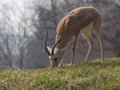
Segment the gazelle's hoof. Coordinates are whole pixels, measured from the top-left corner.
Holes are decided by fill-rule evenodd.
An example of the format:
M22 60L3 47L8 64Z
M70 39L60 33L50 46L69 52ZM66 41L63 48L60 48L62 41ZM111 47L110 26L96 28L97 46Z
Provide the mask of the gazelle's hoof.
M60 64L56 67L62 67L63 65L64 64Z
M73 66L73 63L71 63L67 65L72 66Z
M101 58L100 61L103 62L104 60L104 58Z
M88 60L88 58L86 58L85 57L84 62L87 62Z
M85 64L88 60L84 60Z
M72 63L69 65L72 66L74 64Z
M104 61L104 58L101 58L101 61Z

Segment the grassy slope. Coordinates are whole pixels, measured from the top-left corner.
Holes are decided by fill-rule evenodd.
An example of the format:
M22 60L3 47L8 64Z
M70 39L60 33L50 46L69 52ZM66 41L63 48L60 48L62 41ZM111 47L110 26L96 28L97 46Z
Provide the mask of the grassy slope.
M120 90L120 58L110 58L112 59L107 59L101 63L100 61L90 61L86 63L80 62L82 63L77 63L71 67L67 65L66 65L61 68L54 68L54 69L49 67L47 68L37 70L21 71L16 71L4 70L6 71L0 70L0 90Z

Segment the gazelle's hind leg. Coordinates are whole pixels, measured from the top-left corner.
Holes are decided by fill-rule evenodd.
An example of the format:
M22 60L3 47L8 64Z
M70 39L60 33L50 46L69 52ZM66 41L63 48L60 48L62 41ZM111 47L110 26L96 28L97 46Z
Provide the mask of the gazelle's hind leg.
M94 44L93 40L91 39L93 38L91 38L89 33L82 33L82 34L87 41L89 46L87 54L84 61L86 62L89 56L91 49Z
M100 32L97 32L97 30L93 29L93 32L97 37L99 41L101 50L101 61L105 60L104 59L104 54L103 47L103 43L102 39L100 35Z

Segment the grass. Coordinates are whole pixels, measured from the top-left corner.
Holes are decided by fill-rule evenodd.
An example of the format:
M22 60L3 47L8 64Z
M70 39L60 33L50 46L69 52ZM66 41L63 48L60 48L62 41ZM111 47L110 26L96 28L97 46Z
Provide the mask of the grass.
M0 70L0 90L120 90L120 58L111 58L106 60L102 62L96 60L87 62L88 63L80 62L77 63L71 67L69 65L65 65L61 68L51 68L49 67L36 70L23 70L19 71L13 70Z

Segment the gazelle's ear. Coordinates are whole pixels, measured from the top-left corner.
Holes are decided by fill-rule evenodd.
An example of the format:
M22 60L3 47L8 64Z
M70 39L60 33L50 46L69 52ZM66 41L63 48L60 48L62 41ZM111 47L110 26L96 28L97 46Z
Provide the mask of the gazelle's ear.
M47 48L50 53L52 52L52 47L51 49L48 45Z

